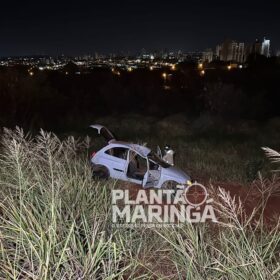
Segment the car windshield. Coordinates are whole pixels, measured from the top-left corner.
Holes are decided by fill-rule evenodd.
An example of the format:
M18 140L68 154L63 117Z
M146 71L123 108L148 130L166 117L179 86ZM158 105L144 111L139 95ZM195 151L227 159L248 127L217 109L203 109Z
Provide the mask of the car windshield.
M150 152L148 155L148 159L154 162L164 168L167 168L171 166L171 165L166 162L162 159L155 153L154 152Z

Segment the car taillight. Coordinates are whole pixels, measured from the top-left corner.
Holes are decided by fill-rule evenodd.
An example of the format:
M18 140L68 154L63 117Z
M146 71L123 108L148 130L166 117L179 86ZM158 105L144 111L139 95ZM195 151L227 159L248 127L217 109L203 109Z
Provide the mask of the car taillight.
M96 154L96 152L94 152L91 154L91 158L93 158Z

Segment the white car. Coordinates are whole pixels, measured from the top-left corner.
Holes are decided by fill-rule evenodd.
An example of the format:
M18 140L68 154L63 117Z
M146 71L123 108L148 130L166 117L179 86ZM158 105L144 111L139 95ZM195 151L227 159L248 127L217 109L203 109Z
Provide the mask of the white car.
M98 134L102 135L107 140L108 144L96 153L94 152L91 156L91 162L93 169L93 177L102 178L106 179L110 177L116 179L138 184L146 188L152 187L157 188L176 188L177 185L190 185L191 181L190 177L180 169L170 165L150 149L144 146L116 140L113 134L104 126L96 124L89 127L97 130Z

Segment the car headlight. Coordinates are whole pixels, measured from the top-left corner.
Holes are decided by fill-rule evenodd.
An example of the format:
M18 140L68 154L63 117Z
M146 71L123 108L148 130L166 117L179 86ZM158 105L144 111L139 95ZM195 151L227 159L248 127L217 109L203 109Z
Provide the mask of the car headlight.
M187 180L186 185L191 186L192 185L192 181L191 180Z

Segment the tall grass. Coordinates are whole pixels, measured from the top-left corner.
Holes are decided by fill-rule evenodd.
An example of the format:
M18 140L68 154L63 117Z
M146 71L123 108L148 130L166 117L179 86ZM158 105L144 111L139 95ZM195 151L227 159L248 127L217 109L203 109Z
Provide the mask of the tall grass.
M279 259L280 249L279 222L267 230L260 214L261 209L256 209L250 216L246 216L241 202L232 198L223 190L213 191L220 223L214 224L210 223L194 225L188 224L178 228L150 229L146 228L130 229L116 229L111 226L111 189L117 187L118 181L96 182L92 180L87 155L88 139L77 141L72 136L62 142L53 134L42 131L36 138L24 134L21 129L5 130L2 140L0 160L0 278L7 279L172 279L280 279Z
M234 199L227 193L223 189L219 189L218 196L218 200L216 200L216 211L218 212L219 220L218 224L204 224L194 225L190 224L177 230L171 229L166 229L163 231L157 231L158 235L165 240L173 255L171 259L174 263L177 269L177 274L179 279L279 279L280 275L280 266L279 262L280 244L279 219L277 224L269 229L265 229L262 216L255 220L257 212L262 210L262 206L258 207L248 216L246 215L241 202Z
M1 223L1 279L89 279L117 277L132 265L122 262L123 253L112 239L113 235L108 232L106 221L108 214L110 198L109 187L106 185L102 186L91 181L91 173L86 160L79 159L77 154L85 143L79 143L70 138L62 142L55 136L42 131L40 135L34 139L24 135L20 129L14 132L7 130L3 140L3 150L1 158Z

